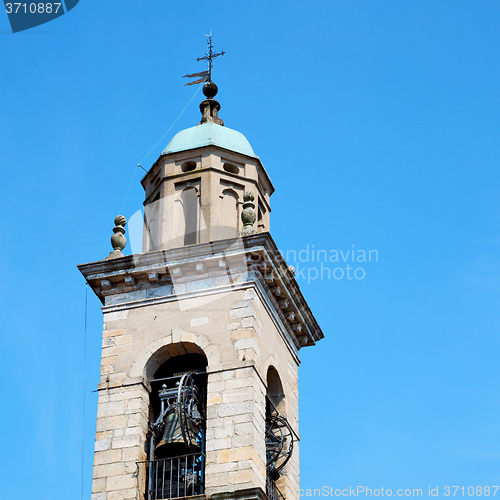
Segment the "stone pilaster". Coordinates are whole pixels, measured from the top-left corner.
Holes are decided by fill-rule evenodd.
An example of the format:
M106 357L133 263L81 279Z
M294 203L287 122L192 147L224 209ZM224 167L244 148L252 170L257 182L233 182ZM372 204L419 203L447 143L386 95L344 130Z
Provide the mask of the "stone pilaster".
M145 460L144 444L147 430L147 416L149 400L149 392L142 383L136 383L132 385L107 389L100 389L99 393L97 418L92 493L92 500L133 500L137 499L138 485L138 471L137 462Z
M253 364L242 362L240 366L228 367L209 374L208 381L207 410L207 436L206 491L207 495L224 492L230 492L259 487L265 491L265 387Z

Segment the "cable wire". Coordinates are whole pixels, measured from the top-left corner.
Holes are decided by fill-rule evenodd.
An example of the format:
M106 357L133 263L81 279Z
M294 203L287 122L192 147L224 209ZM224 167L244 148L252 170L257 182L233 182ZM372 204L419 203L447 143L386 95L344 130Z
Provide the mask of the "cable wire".
M170 131L180 118L187 108L191 103L199 91L201 87L201 85L200 85L188 103L167 131L155 145L146 155L139 163L141 165L145 158L151 154L151 153L158 145Z
M127 199L135 178L138 168L143 169L147 174L147 170L141 165L144 161L160 143L170 131L180 118L194 99L202 86L200 85L187 104L169 128L156 144L151 149L142 159L137 166L135 170L130 183L124 199L120 208L119 213L120 214ZM100 255L99 260L101 260L107 243L105 243L102 250Z
M81 500L83 500L84 496L84 465L85 443L85 425L86 403L86 396L85 392L86 386L86 363L87 351L86 347L87 343L87 314L88 292L88 283L87 281L85 291L85 302L84 325L84 339L83 362L84 366L83 373L83 407L82 430L82 454L81 461L82 465L81 494Z

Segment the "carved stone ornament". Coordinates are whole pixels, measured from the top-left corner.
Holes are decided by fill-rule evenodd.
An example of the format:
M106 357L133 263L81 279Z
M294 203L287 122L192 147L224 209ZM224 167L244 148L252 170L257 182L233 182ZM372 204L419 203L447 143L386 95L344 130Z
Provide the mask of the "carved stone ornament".
M111 238L111 242L113 250L105 260L114 259L124 257L124 255L122 252L126 245L125 229L124 228L127 222L125 216L119 215L114 219L115 226L113 229L114 233Z
M251 191L245 191L244 196L243 210L241 216L242 221L244 225L243 229L241 232L241 236L246 236L256 234L256 231L253 226L257 218L255 208L254 200L254 196Z

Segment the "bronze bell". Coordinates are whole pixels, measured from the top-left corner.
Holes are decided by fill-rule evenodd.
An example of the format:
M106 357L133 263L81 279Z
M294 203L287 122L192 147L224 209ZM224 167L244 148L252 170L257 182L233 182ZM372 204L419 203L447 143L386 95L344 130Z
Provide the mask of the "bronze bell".
M163 436L161 440L155 448L155 459L178 457L192 453L196 453L200 451L200 446L196 441L195 436L199 431L198 426L192 423L194 434L188 430L188 424L184 421L184 429L192 449L188 446L183 437L181 425L181 420L184 416L180 417L176 407L165 417L165 426Z

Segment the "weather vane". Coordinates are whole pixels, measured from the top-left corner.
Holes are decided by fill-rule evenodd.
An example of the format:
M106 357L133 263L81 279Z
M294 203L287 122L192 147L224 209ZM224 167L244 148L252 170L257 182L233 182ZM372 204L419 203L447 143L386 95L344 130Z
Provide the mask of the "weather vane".
M212 39L212 34L210 31L210 35L205 35L207 38L208 53L203 57L199 57L195 60L199 62L199 61L206 60L208 63L208 71L204 71L202 72L183 76L189 78L198 77L202 77L201 79L185 84L186 85L191 85L203 82L211 82L212 61L217 57L224 55L225 51L217 53L213 52Z
M209 34L211 35L204 35L207 36L208 53L203 57L199 57L196 59L198 62L202 60L207 60L208 62L208 77L207 81L211 81L212 60L216 58L216 57L221 56L225 54L225 52L223 51L219 53L214 53L213 51L212 40L212 33Z

